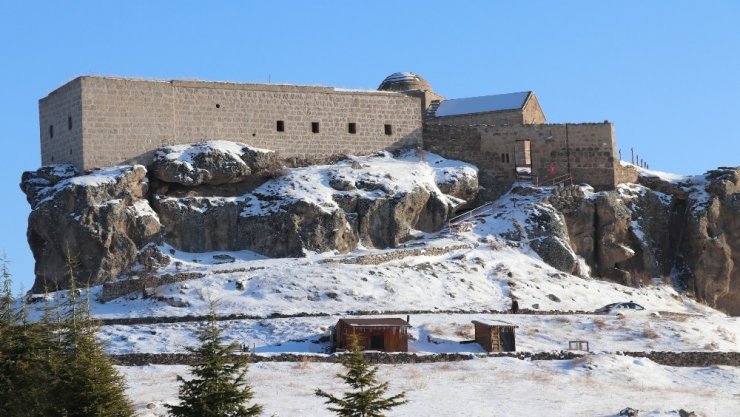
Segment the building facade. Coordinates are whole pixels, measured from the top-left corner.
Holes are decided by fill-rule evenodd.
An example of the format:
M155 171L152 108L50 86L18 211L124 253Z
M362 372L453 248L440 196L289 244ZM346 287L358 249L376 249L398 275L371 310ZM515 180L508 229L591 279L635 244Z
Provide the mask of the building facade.
M154 150L162 146L213 140L227 140L277 151L282 157L319 158L342 154L362 154L405 147L423 148L448 158L463 160L478 165L483 199L496 198L518 181L531 181L540 184L554 183L567 177L569 181L589 183L598 189L612 189L621 177L613 125L609 123L549 124L533 91L447 100L433 91L428 82L417 74L393 73L383 81L377 90L345 90L328 87L195 81L163 81L84 76L74 79L39 101L42 164L71 163L81 170L127 163L150 163Z

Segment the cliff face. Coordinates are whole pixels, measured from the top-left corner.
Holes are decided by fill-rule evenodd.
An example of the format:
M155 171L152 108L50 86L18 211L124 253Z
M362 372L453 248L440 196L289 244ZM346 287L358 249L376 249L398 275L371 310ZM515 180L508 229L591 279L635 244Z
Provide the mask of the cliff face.
M615 191L591 194L578 187L558 190L546 200L563 216L571 248L591 267L594 276L599 276L627 285L637 286L654 277L672 278L699 299L714 307L725 310L734 315L740 315L740 168L721 168L701 176L666 179L646 173L641 174L637 184L621 184Z
M470 165L425 154L423 161L412 153L396 157L383 153L361 158L347 158L334 164L282 170L274 152L223 141L215 141L192 145L178 145L158 150L152 166L123 166L104 169L82 176L70 166L51 166L23 174L21 186L33 208L29 218L28 239L36 260L36 281L32 291L64 287L69 283L71 265L77 280L94 285L113 279L134 267L151 269L167 260L149 243L166 244L187 252L250 250L272 257L301 257L308 251L351 251L361 244L366 247L394 247L408 239L413 230L438 231L454 211L477 197L477 170Z

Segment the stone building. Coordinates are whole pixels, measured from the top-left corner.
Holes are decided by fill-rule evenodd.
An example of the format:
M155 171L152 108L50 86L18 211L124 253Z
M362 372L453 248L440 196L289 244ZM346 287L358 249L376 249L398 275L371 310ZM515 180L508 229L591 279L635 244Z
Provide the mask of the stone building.
M612 189L621 177L613 127L610 123L548 124L534 91L455 99L446 99L433 91L429 83L417 74L403 72L389 75L376 90L349 90L327 87L172 80L166 81L83 76L67 83L39 101L42 164L71 163L82 170L125 163L149 163L155 149L165 145L192 143L207 140L228 140L277 151L282 157L321 158L343 153L366 154L377 150L407 147L422 148L446 157L467 161L478 166L483 198L496 198L517 181L530 181L541 184L563 181L586 182L599 189Z

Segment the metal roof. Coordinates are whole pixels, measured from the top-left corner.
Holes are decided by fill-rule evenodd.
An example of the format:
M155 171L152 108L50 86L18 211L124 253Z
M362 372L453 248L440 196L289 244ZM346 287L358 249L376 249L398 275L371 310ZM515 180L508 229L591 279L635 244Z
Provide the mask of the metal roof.
M517 110L523 108L531 91L513 93L466 98L452 99L442 101L434 114L438 117L490 112L509 110Z

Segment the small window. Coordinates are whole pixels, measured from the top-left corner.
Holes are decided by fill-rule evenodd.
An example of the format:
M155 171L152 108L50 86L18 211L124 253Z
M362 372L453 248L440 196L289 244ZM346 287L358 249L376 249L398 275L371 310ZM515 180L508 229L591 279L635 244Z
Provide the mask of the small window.
M68 130L72 130L72 117L70 116L68 116Z
M54 156L52 156L51 159L52 162L54 162Z
M510 154L506 153L506 163L509 163L510 161L509 155Z
M73 152L71 148L69 151L70 156L71 155L72 155Z
M54 132L53 125L50 125L49 128L49 137L52 138L54 137Z
M348 133L351 134L356 134L357 130L357 126L356 123L348 123Z
M279 120L276 123L276 130L279 132L284 132L285 129L284 122L285 121Z
M501 155L501 162L504 163L506 162L506 156L503 152Z
M320 131L320 126L319 122L313 122L312 121L311 126L312 133L319 133Z
M220 109L221 105L220 107L220 103L219 105L218 103L214 106L218 109Z
M390 124L385 124L384 126L384 130L386 135L392 135L392 125Z

